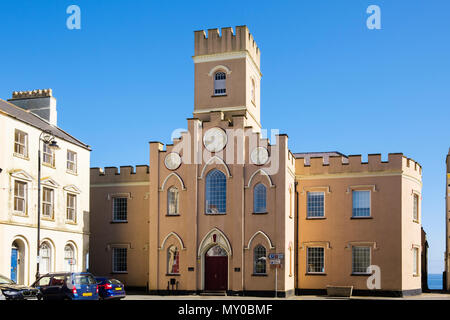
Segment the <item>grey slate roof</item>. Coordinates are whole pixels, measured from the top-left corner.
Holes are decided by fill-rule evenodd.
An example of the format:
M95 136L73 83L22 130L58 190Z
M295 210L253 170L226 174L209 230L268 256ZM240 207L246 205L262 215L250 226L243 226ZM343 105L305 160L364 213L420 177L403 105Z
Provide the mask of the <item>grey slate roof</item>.
M333 152L310 152L298 153L294 153L294 157L297 158L304 158L305 165L309 165L310 163L310 159L316 157L323 157L324 161L324 164L329 164L329 157L332 156L341 156L342 158L342 162L344 163L348 163L348 157L345 155L341 153L336 151L331 151Z
M43 130L48 130L56 137L78 146L86 149L91 150L89 146L80 141L56 126L51 124L45 120L31 112L23 109L8 102L0 99L0 113L3 113L22 122L26 123L38 129Z

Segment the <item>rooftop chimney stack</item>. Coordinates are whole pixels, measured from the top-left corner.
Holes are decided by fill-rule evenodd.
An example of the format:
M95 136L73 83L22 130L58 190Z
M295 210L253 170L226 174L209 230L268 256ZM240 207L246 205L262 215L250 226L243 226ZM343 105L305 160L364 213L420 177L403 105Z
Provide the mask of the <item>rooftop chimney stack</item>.
M55 126L57 125L57 118L56 99L52 95L52 89L38 89L40 90L26 91L14 91L11 99L8 99L9 102L21 108L29 111L48 121L51 124Z

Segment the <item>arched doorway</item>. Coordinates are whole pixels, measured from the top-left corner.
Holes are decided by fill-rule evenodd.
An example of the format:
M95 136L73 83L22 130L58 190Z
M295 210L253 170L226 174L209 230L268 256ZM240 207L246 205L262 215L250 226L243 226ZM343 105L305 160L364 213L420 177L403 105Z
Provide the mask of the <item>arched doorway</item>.
M227 290L228 286L228 256L226 251L219 245L215 245L210 248L205 254L204 276L205 282L205 290L212 291L223 291Z
M10 279L19 284L25 284L25 245L23 241L17 239L12 242L11 248L11 258L10 275Z

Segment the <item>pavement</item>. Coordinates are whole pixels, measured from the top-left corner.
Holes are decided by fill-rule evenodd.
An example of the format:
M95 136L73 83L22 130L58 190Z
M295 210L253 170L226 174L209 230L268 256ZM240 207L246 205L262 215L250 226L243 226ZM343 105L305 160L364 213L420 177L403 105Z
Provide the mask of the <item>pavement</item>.
M190 295L164 296L140 294L129 293L124 300L276 300L347 300L397 300L401 301L408 300L450 300L450 294L446 293L424 293L420 295L404 297L377 297L357 296L353 296L350 298L341 298L322 296L309 295L295 296L284 298L251 297L249 296L208 296Z

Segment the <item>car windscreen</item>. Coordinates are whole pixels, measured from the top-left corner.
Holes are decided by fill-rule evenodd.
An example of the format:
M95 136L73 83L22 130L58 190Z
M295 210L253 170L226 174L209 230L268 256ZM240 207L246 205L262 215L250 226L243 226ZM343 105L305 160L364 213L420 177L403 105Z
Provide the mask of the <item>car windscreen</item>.
M93 276L89 275L74 275L73 279L73 283L76 284L87 285L91 284L95 284L97 283Z
M0 284L14 284L14 280L13 282L12 280L1 275L0 276Z

